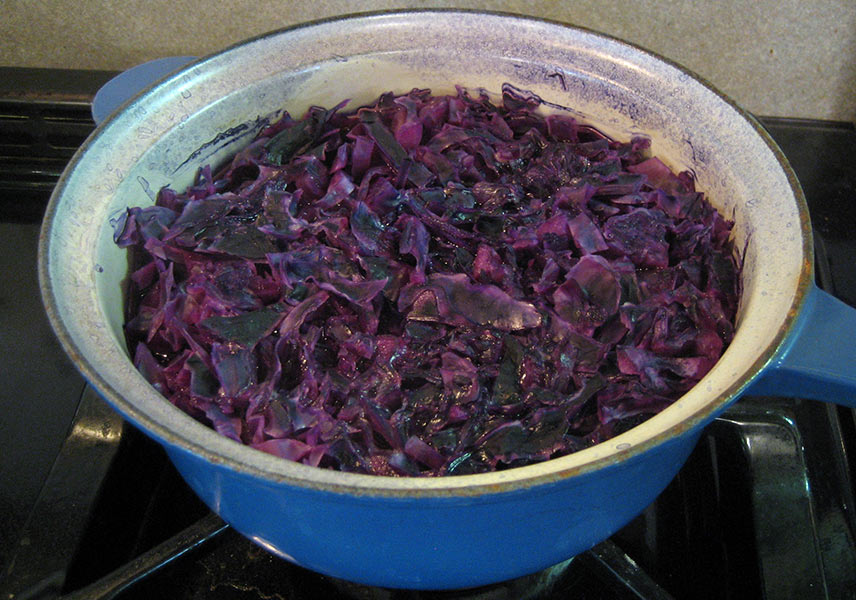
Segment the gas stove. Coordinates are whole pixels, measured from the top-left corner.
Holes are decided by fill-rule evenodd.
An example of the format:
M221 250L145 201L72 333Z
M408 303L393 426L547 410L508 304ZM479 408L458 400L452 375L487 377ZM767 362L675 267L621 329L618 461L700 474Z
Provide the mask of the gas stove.
M0 600L141 598L284 599L345 598L398 600L424 598L532 599L801 598L856 598L856 508L853 483L856 472L856 421L852 410L825 403L777 398L745 397L710 425L681 473L645 512L610 539L583 554L543 572L488 587L461 591L421 592L368 588L312 573L276 557L240 536L207 510L181 480L158 445L121 420L79 376L55 340L43 312L36 277L36 251L40 222L52 188L66 163L95 126L90 116L91 97L113 73L0 68L0 269L4 276L0 291L0 382ZM849 123L761 117L761 121L786 153L805 190L814 224L818 280L823 288L856 307L856 127Z

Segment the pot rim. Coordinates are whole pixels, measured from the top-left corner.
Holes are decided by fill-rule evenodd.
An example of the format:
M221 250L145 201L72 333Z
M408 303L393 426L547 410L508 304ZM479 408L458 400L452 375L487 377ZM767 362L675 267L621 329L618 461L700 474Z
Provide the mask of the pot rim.
M779 147L755 118L702 77L669 59L625 40L583 27L548 19L506 12L469 9L413 9L409 10L361 12L310 21L271 31L242 41L186 65L128 101L96 129L78 150L57 183L47 208L40 235L38 275L43 299L50 322L64 349L87 380L124 416L160 442L205 459L209 463L276 483L357 496L414 497L470 497L535 487L568 479L629 461L666 442L702 426L741 394L772 361L792 332L796 319L813 284L813 249L811 225L804 195L796 176ZM425 18L431 14L463 14L525 21L578 31L611 43L622 45L674 68L704 86L749 123L770 150L786 176L798 208L803 260L793 301L786 318L770 343L738 380L679 422L632 445L620 443L624 434L578 452L539 463L495 472L434 478L402 478L343 472L309 466L275 457L228 439L184 414L200 432L201 443L180 434L181 425L171 427L158 422L146 412L125 399L101 376L93 364L81 353L61 318L49 271L50 234L59 204L73 169L110 123L137 99L197 66L252 42L330 23L411 16Z

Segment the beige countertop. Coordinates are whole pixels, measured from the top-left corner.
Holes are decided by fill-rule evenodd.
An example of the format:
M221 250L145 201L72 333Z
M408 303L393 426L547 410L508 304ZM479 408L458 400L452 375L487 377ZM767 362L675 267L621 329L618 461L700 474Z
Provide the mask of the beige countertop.
M652 0L585 0L554 2L539 0L448 1L416 2L402 0L286 2L234 0L228 3L187 0L116 1L4 0L0 22L0 66L52 67L94 69L123 69L154 58L173 55L204 55L260 33L305 21L359 11L398 8L435 7L479 8L517 12L584 26L636 43L686 66L714 84L747 109L757 114L856 121L856 3L852 0L774 0L715 2Z

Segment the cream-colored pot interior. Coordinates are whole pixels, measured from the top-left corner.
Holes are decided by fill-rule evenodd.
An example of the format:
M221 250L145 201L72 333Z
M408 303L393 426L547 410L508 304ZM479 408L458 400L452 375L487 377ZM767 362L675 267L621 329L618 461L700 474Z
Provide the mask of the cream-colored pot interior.
M515 485L592 469L685 428L725 404L768 359L792 318L791 312L810 274L809 230L803 200L777 150L758 126L728 101L681 69L634 47L592 33L550 23L490 15L424 12L320 23L259 38L199 62L131 102L103 125L80 151L56 191L44 228L41 278L49 313L63 342L89 380L126 416L160 437L240 468L321 488L330 486L394 493L431 493L505 482ZM693 169L698 187L723 214L735 220L735 247L746 248L741 309L736 337L724 356L702 382L660 415L606 443L547 463L495 473L434 480L395 479L324 471L278 459L225 439L174 408L147 384L130 363L122 335L122 284L127 272L126 254L114 246L110 222L128 206L150 204L160 186L184 187L202 164L218 164L251 138L264 121L284 108L298 116L312 103L329 107L349 97L352 109L386 91L405 92L416 86L438 93L453 93L455 85L484 89L497 96L505 82L537 94L548 103L572 108L572 115L619 139L642 133L653 138L652 151L675 169Z

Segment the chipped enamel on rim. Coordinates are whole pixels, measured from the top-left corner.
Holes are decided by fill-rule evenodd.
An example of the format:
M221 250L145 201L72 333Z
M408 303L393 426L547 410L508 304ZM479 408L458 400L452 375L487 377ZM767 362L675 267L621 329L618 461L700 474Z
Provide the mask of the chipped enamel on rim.
M461 11L409 11L321 21L265 35L195 63L130 102L96 131L76 154L54 192L41 233L39 275L48 314L60 340L82 373L121 413L159 439L218 464L274 482L355 495L416 497L481 495L555 482L624 461L701 425L727 406L771 360L789 331L812 279L812 244L807 209L799 185L778 148L755 121L724 96L687 71L647 51L597 33L550 22L502 14ZM127 274L125 253L114 246L109 221L129 205L151 204L153 192L167 183L178 189L188 184L202 162L220 163L256 130L250 127L232 145L224 144L175 170L192 152L222 132L273 114L282 107L297 115L312 104L333 106L347 89L355 107L386 91L406 92L414 87L430 87L435 94L453 92L452 83L498 92L505 81L534 92L549 102L574 107L573 115L620 139L643 132L653 138L652 152L677 169L693 168L699 188L724 215L735 218L735 247L742 248L749 237L744 268L744 290L735 340L711 372L696 386L660 414L614 439L570 455L533 465L492 473L441 478L391 478L318 469L280 459L237 443L200 424L163 399L131 365L121 333L122 304L120 283ZM457 45L451 49L448 31L456 31Z

